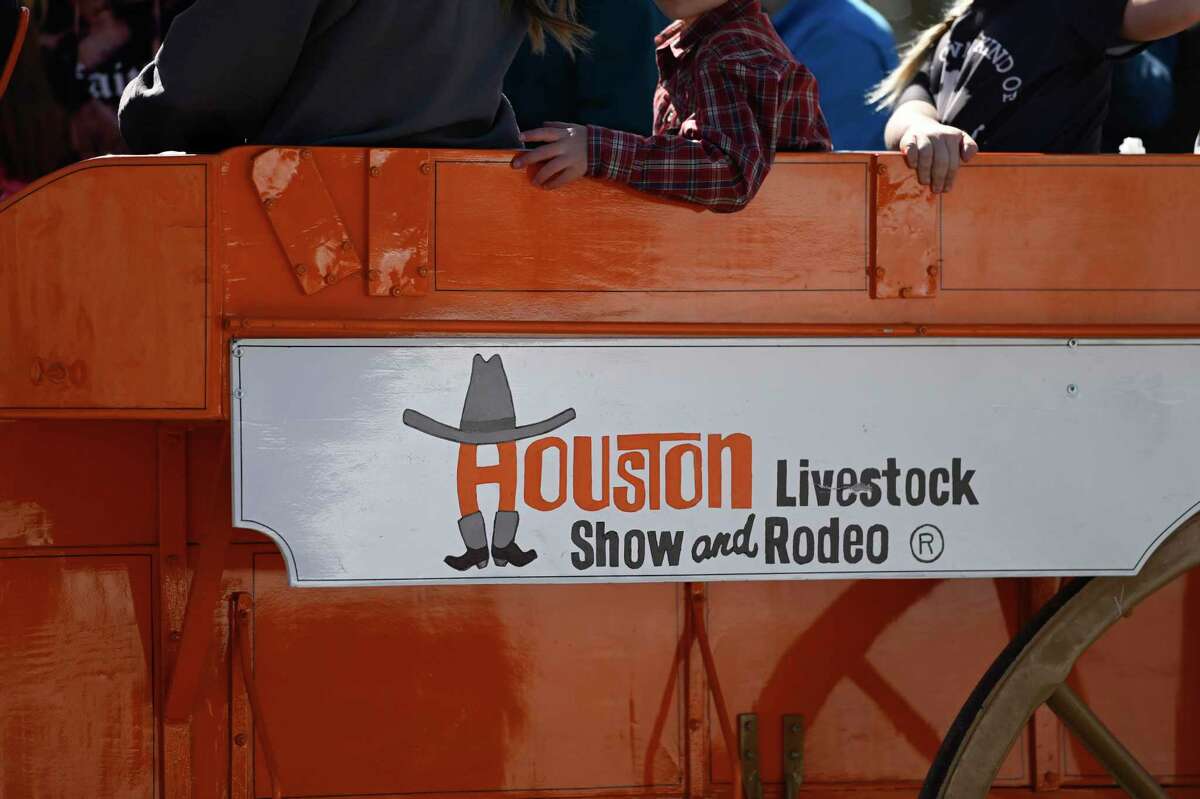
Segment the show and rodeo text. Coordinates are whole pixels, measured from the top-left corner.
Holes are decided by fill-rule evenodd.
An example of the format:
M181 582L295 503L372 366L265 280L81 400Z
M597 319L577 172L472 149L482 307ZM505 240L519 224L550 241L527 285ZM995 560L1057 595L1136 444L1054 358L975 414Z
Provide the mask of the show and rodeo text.
M758 514L750 513L739 529L689 534L681 529L612 528L608 521L580 519L571 525L571 562L576 570L667 568L676 567L689 558L695 564L726 556L758 560L767 566L861 564L881 565L890 558L890 532L886 523L829 517L822 523L797 523L782 515L765 516L758 524ZM575 502L583 511L612 508L628 513L644 509L685 509L697 506L708 487L708 508L723 508L724 484L732 485L729 507L747 509L753 506L752 443L746 435L708 436L706 453L695 442L702 441L700 434L617 436L617 485L609 482L610 445L608 437L601 439L602 485L598 497L592 489L591 438L574 439L572 485ZM774 499L776 508L974 506L980 504L973 485L975 470L965 468L961 458L954 458L943 468L903 467L898 458L887 458L882 465L864 468L814 469L806 459L797 460L794 475L791 462L777 461ZM566 501L568 450L562 440L548 439L529 448L535 459L527 459L526 504L548 510L563 505L541 497L541 453L557 448L560 473L559 499ZM727 482L721 455L731 455Z

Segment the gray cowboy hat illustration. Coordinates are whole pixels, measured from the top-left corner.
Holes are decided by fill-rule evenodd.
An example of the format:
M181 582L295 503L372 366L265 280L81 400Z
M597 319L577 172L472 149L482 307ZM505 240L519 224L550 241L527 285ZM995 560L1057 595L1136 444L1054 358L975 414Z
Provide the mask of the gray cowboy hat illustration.
M544 435L576 419L575 409L567 409L547 419L531 424L517 425L514 403L509 383L499 354L487 360L477 353L472 364L472 370L459 426L455 427L438 421L412 409L406 409L403 414L403 424L434 437L461 444L476 445L500 444Z

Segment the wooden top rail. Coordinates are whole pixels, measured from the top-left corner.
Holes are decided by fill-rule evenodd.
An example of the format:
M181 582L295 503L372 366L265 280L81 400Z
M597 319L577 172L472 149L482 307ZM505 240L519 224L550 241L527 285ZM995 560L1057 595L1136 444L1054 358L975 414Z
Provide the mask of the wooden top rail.
M611 183L584 180L557 192L540 191L508 166L510 153L467 151L255 148L204 157L134 157L91 160L50 176L0 206L0 269L8 310L0 318L0 415L222 418L226 340L235 335L392 335L424 332L781 335L1200 335L1200 157L984 156L965 169L952 194L933 197L895 154L782 155L757 200L739 215L719 215L645 196Z

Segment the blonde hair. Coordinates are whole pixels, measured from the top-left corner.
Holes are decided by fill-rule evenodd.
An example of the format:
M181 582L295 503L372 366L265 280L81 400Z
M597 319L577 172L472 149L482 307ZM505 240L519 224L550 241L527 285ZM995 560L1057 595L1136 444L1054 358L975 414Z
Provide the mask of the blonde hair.
M900 97L919 71L923 63L936 48L938 43L958 19L965 15L972 5L973 0L955 0L948 8L942 21L924 31L911 42L902 55L900 65L868 94L868 101L881 109L893 108L898 102Z
M529 22L529 33L532 49L535 53L545 52L547 34L559 43L569 54L583 49L584 41L591 35L591 31L578 21L578 0L520 0L519 4L524 10ZM514 0L503 0L505 5L511 7Z

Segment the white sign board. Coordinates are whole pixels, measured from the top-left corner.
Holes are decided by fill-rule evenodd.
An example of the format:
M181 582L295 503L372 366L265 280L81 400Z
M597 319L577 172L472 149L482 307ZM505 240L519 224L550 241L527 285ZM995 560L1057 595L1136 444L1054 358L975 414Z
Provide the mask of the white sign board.
M1160 542L1200 507L1200 341L908 340L391 339L235 341L232 361L235 525L264 532L279 542L293 585L318 585L993 576L1135 573Z

